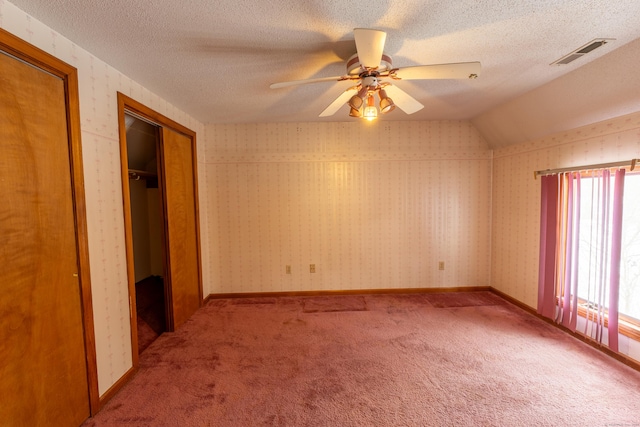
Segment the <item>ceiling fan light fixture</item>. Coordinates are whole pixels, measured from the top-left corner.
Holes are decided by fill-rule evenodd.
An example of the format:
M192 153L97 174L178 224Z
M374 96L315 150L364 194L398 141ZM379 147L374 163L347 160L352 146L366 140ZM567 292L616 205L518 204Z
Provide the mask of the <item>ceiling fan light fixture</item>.
M350 99L348 103L352 110L359 110L363 105L364 101L357 95L353 95Z
M369 121L372 121L377 118L378 114L377 108L375 107L375 103L373 95L370 95L367 100L367 106L365 107L363 112L362 117Z
M351 108L357 110L358 110L363 106L365 98L367 97L368 90L368 86L363 86L358 92L357 94L351 97L348 103Z
M391 98L389 98L385 90L381 89L379 92L380 101L379 106L380 104L380 113L385 114L394 110L396 106Z
M349 115L350 117L361 118L363 117L363 110L362 106L360 109L355 109L352 107L351 106Z

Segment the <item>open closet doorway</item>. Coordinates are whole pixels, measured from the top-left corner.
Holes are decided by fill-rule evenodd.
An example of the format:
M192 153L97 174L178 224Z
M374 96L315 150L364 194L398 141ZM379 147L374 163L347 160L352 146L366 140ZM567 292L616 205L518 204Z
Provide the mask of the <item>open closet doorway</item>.
M134 370L139 364L139 355L154 338L163 331L172 332L181 326L202 304L202 293L201 261L198 206L196 137L195 132L123 94L118 92L118 114L122 176L126 251L130 304L132 359Z
M126 139L128 166L132 239L135 289L136 324L138 340L138 354L142 353L157 337L167 330L167 321L163 257L164 236L163 231L163 210L158 175L159 127L125 112Z

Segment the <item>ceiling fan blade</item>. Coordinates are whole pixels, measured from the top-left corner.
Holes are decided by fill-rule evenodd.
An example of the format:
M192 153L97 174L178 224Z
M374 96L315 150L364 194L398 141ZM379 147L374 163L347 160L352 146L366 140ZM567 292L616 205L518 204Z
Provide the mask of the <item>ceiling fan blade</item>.
M479 75L481 68L480 62L468 62L464 63L458 63L416 66L400 68L389 74L398 78L405 80L426 79L457 79L474 78Z
M366 68L377 68L380 64L386 39L386 33L382 31L370 29L356 28L354 31L355 42L359 60L361 65Z
M402 110L407 114L413 114L425 107L419 102L404 91L400 89L396 86L390 85L383 87L387 94L393 101L396 106Z
M340 81L348 79L350 77L340 76L334 76L332 77L327 77L311 79L299 80L284 82L274 83L270 85L270 88L273 89L292 86L297 85L313 83L333 81Z
M318 117L327 117L332 115L336 113L357 91L357 86L349 88L345 91L328 106Z

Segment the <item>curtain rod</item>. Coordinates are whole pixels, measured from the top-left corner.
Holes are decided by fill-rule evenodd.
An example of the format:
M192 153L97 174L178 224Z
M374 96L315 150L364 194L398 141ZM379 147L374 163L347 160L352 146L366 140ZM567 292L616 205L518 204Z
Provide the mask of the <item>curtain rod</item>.
M600 169L604 169L617 167L622 166L630 166L630 170L633 171L639 159L632 159L628 161L613 162L573 167L569 167L553 169L541 170L534 172L534 180L540 175L547 175L568 172L585 170Z

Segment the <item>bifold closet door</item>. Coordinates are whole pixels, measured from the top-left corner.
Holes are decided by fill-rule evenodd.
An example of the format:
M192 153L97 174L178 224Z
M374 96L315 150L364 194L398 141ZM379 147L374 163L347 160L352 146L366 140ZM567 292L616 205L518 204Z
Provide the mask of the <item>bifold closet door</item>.
M199 246L196 208L195 161L193 141L190 137L167 128L162 128L162 164L163 172L166 218L166 234L168 254L168 279L170 280L171 318L174 330L187 320L200 306L202 298L200 283L199 260Z
M61 79L0 52L0 192L2 199L0 210L0 258L2 265L0 272L0 424L27 426L79 426L90 414L89 395L78 262L78 247L75 223L66 104L65 83Z

